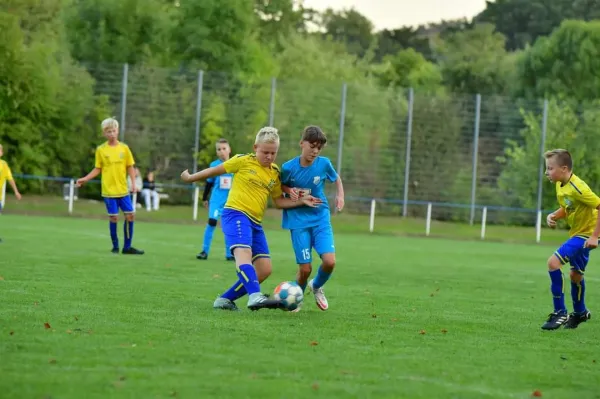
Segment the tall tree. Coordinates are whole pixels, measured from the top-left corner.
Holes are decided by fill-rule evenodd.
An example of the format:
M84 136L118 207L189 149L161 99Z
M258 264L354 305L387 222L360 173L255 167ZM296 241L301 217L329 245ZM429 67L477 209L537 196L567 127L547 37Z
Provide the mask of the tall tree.
M534 46L524 52L519 64L520 88L519 94L540 98L548 96L561 96L567 98L572 98L580 101L596 99L600 90L600 21L587 22L570 20L562 23L559 29L554 32L550 37L539 39Z
M374 42L373 30L374 28L373 24L368 18L357 11L353 8L340 11L335 11L331 9L327 9L322 15L321 25L325 32L325 35L338 42L344 43L349 53L363 58Z

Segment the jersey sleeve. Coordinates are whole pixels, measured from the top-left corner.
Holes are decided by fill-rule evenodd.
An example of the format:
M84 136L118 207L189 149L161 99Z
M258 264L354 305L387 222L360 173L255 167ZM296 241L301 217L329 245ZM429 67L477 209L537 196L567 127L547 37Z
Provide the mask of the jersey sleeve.
M600 207L600 198L591 190L587 184L579 185L578 190L575 191L578 193L578 200L585 205L589 207L594 209Z
M11 170L8 164L6 163L5 162L6 177L7 175L6 180L8 181L12 181L14 180L13 177Z
M227 173L237 173L244 164L248 159L248 155L240 154L239 154L228 160L223 163L224 168Z
M130 149L128 145L126 148L125 158L126 164L127 167L132 166L135 164L134 158Z
M290 172L290 168L286 163L282 165L280 177L281 183L283 185L289 186Z
M337 181L338 177L338 175L330 160L328 158L326 168L326 177L329 181L333 182Z
M281 177L281 171L276 166L275 170L277 171L275 181L275 183L271 190L271 197L275 199L281 197L282 197L283 193L281 185L282 184Z
M97 148L95 152L95 168L102 169L102 157L99 148Z

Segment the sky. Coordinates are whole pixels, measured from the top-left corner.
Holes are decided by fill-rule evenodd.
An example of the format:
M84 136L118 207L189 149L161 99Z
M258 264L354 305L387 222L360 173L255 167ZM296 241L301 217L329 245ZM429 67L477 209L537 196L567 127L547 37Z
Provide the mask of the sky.
M432 22L438 22L442 20L455 19L465 17L470 18L482 11L485 7L485 0L304 0L304 6L320 10L330 8L338 10L346 8L354 8L373 22L376 30L398 28L402 26L415 26Z

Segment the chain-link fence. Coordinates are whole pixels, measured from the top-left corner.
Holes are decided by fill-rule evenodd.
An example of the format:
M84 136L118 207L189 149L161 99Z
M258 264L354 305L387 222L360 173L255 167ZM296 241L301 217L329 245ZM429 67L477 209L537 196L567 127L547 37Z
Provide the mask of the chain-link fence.
M299 153L299 140L303 128L311 123L321 126L327 134L329 142L322 155L329 157L340 172L344 182L347 206L351 212L370 212L372 198L378 202L378 214L423 217L430 202L433 206L431 212L434 219L477 223L485 207L488 221L494 223L532 224L549 201L544 201L543 188L547 199L551 188L543 179L542 151L545 147L547 130L558 136L564 122L561 118L549 118L549 114L563 112L561 104L545 101L518 101L507 97L418 92L414 90L384 89L375 84L266 79L251 81L216 72L186 71L140 66L102 64L85 66L95 81L95 93L104 96L113 115L121 122L121 139L131 147L141 171L155 170L158 181L171 191L168 201L174 203L193 203L193 190L180 184L178 177L183 169L205 168L215 157L214 142L223 136L230 141L234 153L251 152L254 136L260 127L271 124L280 129L281 147L277 162L281 164ZM585 110L575 110L575 117L584 118Z

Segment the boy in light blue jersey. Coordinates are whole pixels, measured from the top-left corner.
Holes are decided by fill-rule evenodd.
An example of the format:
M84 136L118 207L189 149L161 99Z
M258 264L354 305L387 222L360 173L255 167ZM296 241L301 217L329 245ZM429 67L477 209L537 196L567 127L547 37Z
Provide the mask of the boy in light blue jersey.
M340 211L344 205L344 194L342 182L329 159L319 155L328 140L322 130L316 126L308 126L304 130L300 143L301 155L287 162L282 165L282 189L294 200L307 195L319 198L323 204L317 208L304 207L298 208L284 209L282 227L290 230L292 242L299 269L297 275L297 283L305 290L307 286L313 292L317 306L323 311L328 309L328 302L324 294L323 287L330 277L334 269L336 261L333 231L330 220L330 210L324 191L325 180L336 183L337 193L335 199L335 206ZM315 278L307 281L312 271L312 251L313 247L321 259L322 263Z
M207 179L203 196L203 205L208 208L209 219L204 232L203 251L197 255L197 259L206 260L209 254L214 232L218 220L222 214L226 202L232 185L233 173L227 173ZM224 139L220 139L216 144L216 151L218 159L212 162L209 167L215 167L229 160L231 151L228 141ZM225 244L225 256L226 260L231 261L235 260ZM208 199L210 193L210 201Z

